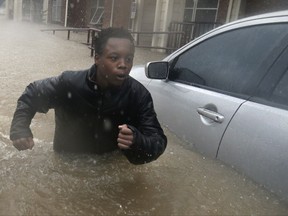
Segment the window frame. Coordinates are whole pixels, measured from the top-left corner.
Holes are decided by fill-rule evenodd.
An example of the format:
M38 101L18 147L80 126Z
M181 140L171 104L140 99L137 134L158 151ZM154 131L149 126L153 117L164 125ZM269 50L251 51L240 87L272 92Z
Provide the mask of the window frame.
M216 22L218 13L220 0L217 0L217 7L215 8L211 8L213 7L209 8L199 7L198 6L199 1L202 1L200 0L194 0L194 4L193 7L189 7L185 6L187 5L187 0L185 2L185 4L183 17L183 21L186 22L199 22L196 20L197 12L198 10L205 11L210 11L212 10L216 12L215 15L215 17L213 21L208 21L211 22ZM192 10L191 20L186 20L185 18L186 10ZM203 22L202 20L201 22Z
M269 70L267 74L257 89L257 91L249 100L249 101L269 106L282 109L288 110L288 101L286 104L284 103L279 102L271 100L274 91L277 87L281 81L283 76L288 76L288 61L287 63L288 55L288 34L283 40L280 46L284 48Z
M253 96L256 91L263 81L263 80L260 80L257 87L252 87L254 88L250 90L252 94L242 94L229 91L223 90L217 88L211 87L204 85L200 85L196 83L189 83L182 81L176 80L172 80L170 79L171 75L171 72L177 62L182 55L195 47L206 41L225 33L245 28L256 27L254 26L281 24L279 23L259 23L261 24L256 24L244 26L238 28L234 28L226 31L221 31L221 32L217 34L213 34L212 36L205 38L205 40L201 40L197 43L193 43L183 51L175 56L174 56L172 60L169 61L169 71L167 79L167 81L179 83L186 85L193 86L204 89L228 95L244 99L248 99L252 96ZM263 62L257 70L257 71L261 70L265 70L263 79L266 77L267 73L269 73L269 69L273 63L280 54L285 48L285 46L283 49L283 41L287 40L288 35L286 35L270 52L270 53L264 60L263 58ZM287 23L284 23L284 25L288 25Z
M104 13L104 0L97 0L96 5L93 5L91 8L91 12L92 18L90 20L90 24L101 24L101 22L100 22L102 17ZM95 18L96 15L96 20L94 20ZM100 12L100 14L96 14L98 13ZM97 7L94 7L95 6Z

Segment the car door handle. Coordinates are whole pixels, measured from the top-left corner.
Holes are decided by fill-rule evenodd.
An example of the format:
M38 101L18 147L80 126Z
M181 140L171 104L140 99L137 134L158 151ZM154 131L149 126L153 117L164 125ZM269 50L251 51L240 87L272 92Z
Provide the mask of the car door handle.
M224 120L224 116L216 112L203 108L197 108L197 110L198 114L199 114L208 118L218 123L222 123Z

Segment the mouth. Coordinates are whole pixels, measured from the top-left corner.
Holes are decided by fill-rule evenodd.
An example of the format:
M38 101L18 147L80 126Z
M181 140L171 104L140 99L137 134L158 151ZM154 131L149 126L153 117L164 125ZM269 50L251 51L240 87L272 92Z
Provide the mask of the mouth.
M116 76L118 80L123 80L127 78L127 75L121 74Z

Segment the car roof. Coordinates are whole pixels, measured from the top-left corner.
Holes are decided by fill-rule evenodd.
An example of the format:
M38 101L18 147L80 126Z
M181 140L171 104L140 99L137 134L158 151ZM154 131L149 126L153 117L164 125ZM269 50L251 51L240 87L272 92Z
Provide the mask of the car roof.
M288 23L288 10L283 10L285 11L282 11L267 13L259 15L252 16L244 18L231 22L227 23L216 28L196 38L183 46L165 58L164 61L169 61L179 54L179 53L183 52L193 45L202 41L209 37L219 34L226 31L232 30L238 28L250 26L259 24L276 23Z
M279 11L275 12L267 13L262 14L248 17L244 18L231 22L231 24L253 20L257 20L271 18L287 17L288 15L288 10L282 10L284 11Z

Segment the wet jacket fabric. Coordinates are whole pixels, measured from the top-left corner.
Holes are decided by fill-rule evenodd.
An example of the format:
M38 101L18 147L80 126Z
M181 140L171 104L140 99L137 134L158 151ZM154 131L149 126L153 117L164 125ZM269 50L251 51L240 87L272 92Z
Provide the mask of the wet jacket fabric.
M143 164L157 159L164 151L166 147L167 140L159 123L155 113L151 96L147 89L140 83L131 77L127 78L121 87L104 91L101 91L91 79L97 73L97 69L94 64L90 69L81 71L66 71L59 75L59 76L36 81L28 85L23 93L18 100L11 126L10 135L11 140L27 137L33 137L30 127L30 123L36 112L47 113L49 109L54 109L55 113L55 130L53 146L55 151L64 152L76 152L101 154L118 149L117 142L118 133L119 133L118 125L127 124L129 128L133 131L134 139L131 148L127 150L122 150L130 162L136 164Z

